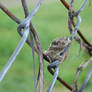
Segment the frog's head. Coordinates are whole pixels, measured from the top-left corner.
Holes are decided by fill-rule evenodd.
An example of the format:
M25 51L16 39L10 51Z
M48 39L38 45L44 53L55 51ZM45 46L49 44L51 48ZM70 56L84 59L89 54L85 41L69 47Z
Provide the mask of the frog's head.
M65 48L71 41L68 39L70 38L64 37L60 38L55 39L57 40L52 41L52 44L51 45L55 47Z

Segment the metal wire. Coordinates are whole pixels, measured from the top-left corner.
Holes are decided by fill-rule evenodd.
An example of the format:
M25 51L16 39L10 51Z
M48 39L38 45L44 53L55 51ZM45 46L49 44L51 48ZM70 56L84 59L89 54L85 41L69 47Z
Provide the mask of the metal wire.
M27 26L24 30L23 36L17 47L10 58L8 62L5 66L0 74L0 82L1 82L8 71L9 69L12 65L17 56L22 48L28 36L29 32L29 28Z

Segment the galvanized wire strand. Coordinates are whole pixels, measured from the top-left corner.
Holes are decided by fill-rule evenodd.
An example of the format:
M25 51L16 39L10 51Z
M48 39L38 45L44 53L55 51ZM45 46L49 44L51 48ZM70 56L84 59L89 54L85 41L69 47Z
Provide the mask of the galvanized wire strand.
M78 14L78 20L73 32L72 33L69 39L72 41L74 38L78 29L81 22L81 18Z
M71 41L71 43L74 38L76 34L78 29L81 22L81 18L78 14L78 20L73 32L72 33L69 39ZM65 48L63 53L61 53L62 58L63 57L65 53L68 49L70 45L69 43Z
M48 66L50 67L52 67L50 68L55 67L55 69L54 76L50 85L47 92L51 92L53 87L54 87L54 85L58 76L59 67L58 69L58 67L59 61L55 61ZM78 20L76 26L69 39L71 40L71 43L74 38L77 32L77 28L78 29L81 22L81 20L80 16L78 16ZM61 57L65 57L64 56L70 45L69 43L65 48L63 54L62 52Z
M22 29L23 28L25 28L25 25L28 25L29 28L31 23L32 18L35 14L36 12L37 14L37 10L38 11L43 0L38 0L37 4L36 4L34 9L33 9L32 13L30 13L28 17L21 23L19 24L18 29L19 33ZM38 35L35 36L37 36L36 41L37 39L37 44L36 44L39 50L38 52L39 56L39 60L40 72L40 76L41 74L40 79L40 92L43 92L43 58L41 48L40 41L38 41L39 39L38 40ZM37 89L36 84L37 83L34 83L35 87L35 92L36 92L36 87ZM34 63L35 63L35 62L34 61ZM35 78L35 80L36 80L36 79Z
M86 78L85 79L85 80L81 86L79 90L77 90L79 89L75 87L78 87L77 82L77 81L79 77L79 75L83 69L84 71L85 67L86 69L87 67L92 61L92 56L89 60L88 58L88 62L87 60L84 64L81 64L77 69L76 77L75 78L72 92L82 92L84 88L85 88L87 84L89 79L90 79L91 75L92 64L91 66L88 74Z
M78 10L78 11L74 13L74 17L75 16L79 15L82 10L83 10L86 5L88 1L89 0L84 0L84 1L81 6Z
M32 18L39 9L43 0L38 0L38 1L33 10L32 9L32 13L30 13L28 17L19 25L21 25L25 26L25 24L29 24L27 23L31 22Z
M75 15L72 17L76 17L77 16L77 20L78 18L77 23L69 39L71 41L71 43L74 38L76 34L78 29L81 22L82 21L80 16L79 15L80 13L83 9L86 4L86 3L83 2L83 3L80 9L79 8L80 12L79 10L78 15ZM55 70L53 79L51 85L49 87L47 92L51 92L56 80L58 75L56 74L55 76L56 71L57 70ZM69 43L65 48L63 53L61 53L61 56L62 58L68 49L70 45ZM58 68L54 68L57 69L58 71ZM58 66L57 65L57 67L58 67Z
M41 1L43 0L39 0L36 6L32 12L27 18L26 20L30 21L26 23L25 27L22 25L20 24L25 22L21 22L18 27L18 31L20 29L21 31L22 27L24 27L24 31L23 36L19 44L10 58L8 62L0 74L0 81L2 81L2 80L6 74L13 63L16 58L16 57L19 53L23 46L26 40L29 33L29 24L32 18L40 7Z
M92 64L91 66L87 76L80 89L78 89L80 90L76 92L82 92L83 90L86 86L92 74Z
M29 28L27 26L24 30L23 37L22 36L21 40L13 53L8 62L3 69L0 74L0 83L2 81L8 71L12 65L17 56L21 50L28 36L29 32Z
M51 83L47 91L47 92L51 92L57 79L59 71L59 66L58 68L59 62L58 60L54 62L47 67L50 68L56 67L55 68L54 75Z

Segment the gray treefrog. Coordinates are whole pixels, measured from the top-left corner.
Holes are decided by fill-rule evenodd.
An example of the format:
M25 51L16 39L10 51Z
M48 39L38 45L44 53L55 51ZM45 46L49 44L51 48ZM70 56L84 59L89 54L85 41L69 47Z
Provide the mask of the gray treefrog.
M58 38L54 40L53 40L48 49L49 50L47 50L43 53L48 57L50 62L55 62L53 61L59 60L60 62L65 61L63 60L67 57L69 50L67 50L63 57L59 55L63 53L65 47L69 44L70 44L71 41L66 37L61 37L63 38Z

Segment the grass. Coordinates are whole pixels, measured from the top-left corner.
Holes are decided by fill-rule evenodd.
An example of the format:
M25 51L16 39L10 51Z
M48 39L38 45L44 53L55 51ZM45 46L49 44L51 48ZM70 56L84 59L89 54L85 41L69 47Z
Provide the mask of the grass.
M39 36L41 41L43 51L47 49L52 40L58 37L62 37L65 36L69 37L70 35L68 31L67 20L67 11L64 7L60 2L52 2L50 3L44 3L41 7L37 14L34 17L32 21L32 22L37 30ZM13 65L0 85L0 92L33 92L34 90L34 85L33 81L34 77L33 72L33 66L31 49L25 44L19 55L17 57ZM17 32L17 24L15 23L9 18L1 11L0 12L0 70L2 69L7 62L9 58L13 52L17 45L20 40L20 37ZM87 60L90 56L82 50L80 52L80 47L78 43L75 41L73 41L72 45L71 43L70 51L68 57L64 63L60 65L60 70L59 75L67 82L72 85L74 80L77 67L83 62ZM92 31L91 33L92 28L91 26L92 20L91 22L92 11L92 7L90 7L87 5L85 9L81 14L82 20L82 22L80 26L81 31L90 42L91 42L92 36L91 37ZM49 64L44 61L44 73L45 79L44 77L45 86L44 84L45 92L46 92L47 89L49 84L50 84L52 77L48 72L46 67ZM21 19L23 20L24 15L22 9L23 8L18 7L16 8L9 8L13 13ZM70 92L57 81L53 90L53 92ZM88 67L81 75L78 82L81 85L89 69ZM92 90L91 84L92 86L92 77L84 91L85 92L91 92L89 91ZM38 58L36 54L36 70L38 73ZM78 2L77 5L80 5ZM75 10L77 7L76 5Z

